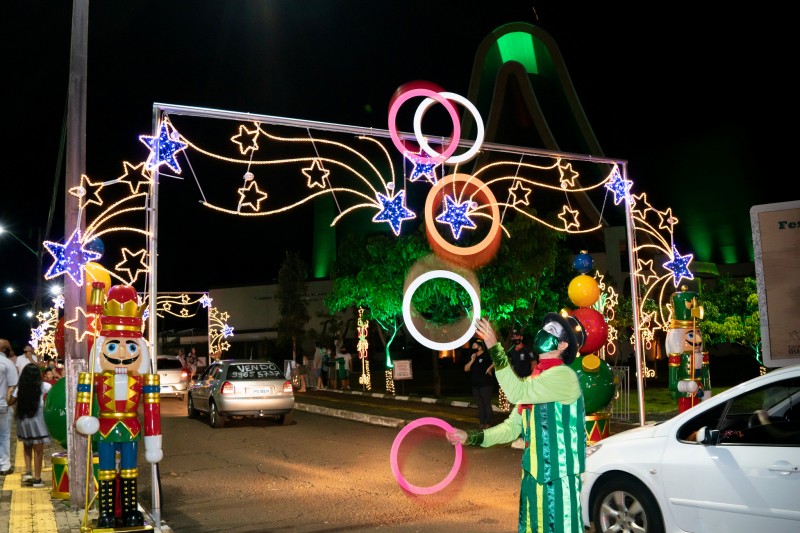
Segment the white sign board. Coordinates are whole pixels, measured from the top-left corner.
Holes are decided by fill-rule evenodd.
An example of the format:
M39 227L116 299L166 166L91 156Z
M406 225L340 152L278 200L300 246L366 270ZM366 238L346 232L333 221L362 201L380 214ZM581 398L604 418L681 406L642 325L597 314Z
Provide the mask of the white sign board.
M763 358L764 365L769 368L780 367L800 363L800 277L797 272L797 267L800 263L800 200L753 206L750 211L754 250L755 269L757 281Z
M395 381L402 380L408 380L413 379L412 362L411 360L393 360L394 365L393 374L393 378Z

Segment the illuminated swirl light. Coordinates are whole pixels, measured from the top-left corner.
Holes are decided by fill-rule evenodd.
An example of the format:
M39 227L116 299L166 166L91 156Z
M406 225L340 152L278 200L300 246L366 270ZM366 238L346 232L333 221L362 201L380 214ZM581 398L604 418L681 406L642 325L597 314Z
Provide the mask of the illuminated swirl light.
M472 147L464 153L458 156L452 156L445 160L444 163L451 164L459 164L470 160L477 154L480 149L484 139L484 126L478 109L467 99L460 95L449 92L440 92L439 94L447 99L452 100L462 105L473 115L477 128L476 138ZM431 98L426 98L418 107L414 117L413 124L416 139L421 149L431 156L435 157L439 155L434 149L430 147L421 131L421 123L425 113L435 101Z
M405 284L404 296L402 305L404 321L408 330L415 339L425 346L435 350L451 350L462 346L470 340L475 332L475 321L480 315L480 300L477 287L477 282L472 273L467 274L473 279L468 281L465 277L450 270L439 269L429 270L425 260L421 260L410 269ZM445 326L431 323L419 316L413 316L411 300L415 292L422 284L436 278L442 278L451 280L462 286L469 295L472 302L472 318L466 315L456 322ZM434 339L427 337L419 330L430 332L435 332L438 338ZM445 340L454 335L459 335L455 339Z
M469 268L478 268L488 263L497 253L501 241L499 208L495 196L483 182L468 174L451 174L438 181L431 189L427 195L424 214L426 233L430 245L436 255L458 265ZM468 196L470 200L485 204L489 207L492 224L485 238L475 245L467 247L461 247L451 244L444 239L438 231L435 225L435 213L443 202L445 195L451 193L457 197Z
M455 459L451 470L443 480L436 484L428 487L419 487L412 484L407 481L400 471L398 463L398 454L400 445L404 439L412 430L424 425L433 425L441 428L447 433L452 433L455 431L453 427L443 420L433 417L424 417L414 420L403 427L396 437L391 448L390 459L391 470L400 487L412 493L420 495L427 495L432 494L441 490L448 486L456 476L461 464L463 451L462 446L459 442L454 446L455 450Z
M391 104L388 120L388 127L391 138L398 150L408 158L417 163L442 163L452 156L457 148L460 138L460 122L457 111L447 98L440 93L422 88L409 90L399 95ZM402 104L414 97L424 97L432 99L443 105L450 115L453 125L453 131L450 143L441 154L427 156L410 153L403 144L399 136L396 125L397 113Z

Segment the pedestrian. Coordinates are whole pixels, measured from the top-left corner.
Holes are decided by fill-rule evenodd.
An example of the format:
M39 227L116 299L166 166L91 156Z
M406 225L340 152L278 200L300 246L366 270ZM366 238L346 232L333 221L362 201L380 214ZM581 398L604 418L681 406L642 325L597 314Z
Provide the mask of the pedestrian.
M43 410L45 397L52 387L49 383L43 382L41 369L33 362L24 367L19 376L18 386L11 393L9 403L15 406L17 434L19 440L23 442L25 469L21 479L23 485L39 488L46 486L41 477L43 461L44 445L50 442L49 433L44 421Z
M493 361L498 381L516 407L504 422L488 429L467 431L456 429L446 437L455 445L459 443L487 447L512 441L522 435L525 443L522 456L522 471L518 531L562 531L566 533L584 533L580 502L581 474L584 470L586 433L584 404L577 372L568 366L575 358L581 343L572 324L558 313L547 313L531 347L540 359L529 378L519 378L511 368L507 354L497 342L494 330L486 319L479 319L476 323L477 333L485 342Z
M23 369L23 368L29 364L34 364L38 367L40 367L40 360L34 352L33 348L31 344L26 344L23 349L23 354L16 357L15 365L20 375Z
M322 376L323 364L323 360L325 353L319 343L320 342L315 342L315 350L313 358L313 364L315 381L315 390L325 390L325 385Z
M336 370L335 351L328 347L324 350L326 350L326 355L328 362L327 377L328 375L326 387L334 389L338 388L337 385L337 375Z
M508 352L508 356L511 365L515 373L520 377L526 377L530 375L533 367L539 360L531 348L526 345L524 341L524 335L521 329L516 328L512 330L511 339L512 344Z
M298 383L298 392L306 392L307 378L308 370L307 372L308 358L304 353L300 352L296 356L297 375Z
M186 357L186 364L189 369L190 374L190 378L193 378L197 370L199 360L196 351L196 347L191 347L189 353Z
M15 366L8 358L11 349L10 344L6 339L0 338L0 477L13 473L13 468L11 464L10 445L10 431L12 414L12 410L9 406L8 401L18 382L18 372Z
M350 390L350 374L352 370L352 356L344 346L340 346L336 359L336 364L337 376L339 383L339 388L342 390Z
M485 352L483 340L476 339L471 342L471 351L469 360L464 367L464 372L470 372L470 378L472 393L476 401L478 407L479 429L486 429L492 426L493 413L493 409L491 401L494 390L495 380L493 376L493 372L494 366L488 353Z

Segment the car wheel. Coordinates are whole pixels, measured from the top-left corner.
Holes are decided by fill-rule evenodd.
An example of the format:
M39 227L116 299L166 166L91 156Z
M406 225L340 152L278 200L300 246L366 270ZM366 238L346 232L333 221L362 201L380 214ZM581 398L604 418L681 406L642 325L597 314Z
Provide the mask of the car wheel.
M191 396L192 395L187 395L187 413L189 418L195 418L198 416L198 412L194 407L193 400Z
M290 412L280 415L279 420L281 424L285 426L288 425L292 424L293 420L293 412L290 411Z
M210 402L209 421L210 426L214 428L220 428L224 427L225 421L225 417L219 413L214 402Z
M631 477L616 477L604 481L597 489L591 514L595 533L615 532L664 533L664 528L662 515L653 495L642 483Z

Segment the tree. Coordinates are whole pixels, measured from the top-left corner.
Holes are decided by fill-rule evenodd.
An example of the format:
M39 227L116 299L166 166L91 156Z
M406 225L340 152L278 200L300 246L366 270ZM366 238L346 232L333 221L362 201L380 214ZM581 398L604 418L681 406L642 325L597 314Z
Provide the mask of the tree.
M296 360L298 338L303 336L307 324L310 318L308 310L307 291L307 266L302 260L297 253L287 251L278 273L278 285L277 298L279 302L279 309L281 316L277 324L279 344L287 344L291 343L293 360Z
M735 279L726 274L717 280L715 285L705 287L699 298L704 308L705 316L698 324L704 341L710 344L714 344L726 342L738 344L752 349L755 358L759 364L763 364L761 349L761 333L758 303L757 284L755 278L750 277Z

